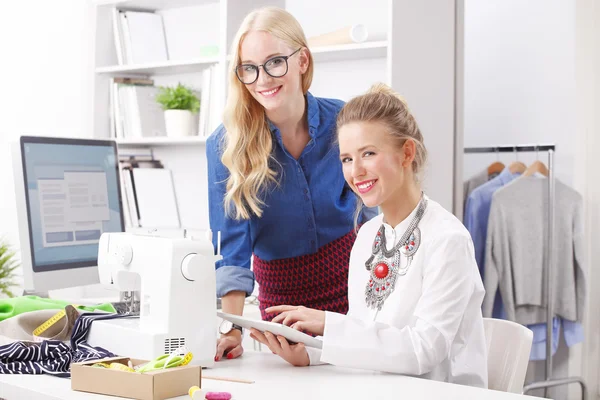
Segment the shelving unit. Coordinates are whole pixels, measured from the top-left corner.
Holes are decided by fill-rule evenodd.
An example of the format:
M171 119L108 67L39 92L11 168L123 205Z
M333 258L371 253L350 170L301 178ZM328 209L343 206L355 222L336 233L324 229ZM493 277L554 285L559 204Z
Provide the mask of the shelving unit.
M152 137L137 139L117 139L117 143L119 147L143 147L166 146L198 145L201 146L206 143L206 137L194 136L189 137L176 138L162 137L158 137L152 138Z
M157 63L141 65L121 65L106 67L100 67L96 69L96 73L111 76L136 75L154 76L157 75L177 75L201 72L205 67L218 63L218 59L214 57L212 58L201 58L184 61L171 61L163 63Z
M287 9L298 19L308 38L358 23L365 24L369 33L368 41L362 43L312 48L315 70L311 93L316 96L347 100L366 91L374 83L383 81L401 93L406 94L424 132L430 133L426 140L436 144L436 135L442 135L452 141L454 130L454 77L435 72L429 76L432 67L447 71L454 71L454 0L432 0L436 5L420 6L409 0L371 0L366 7L364 0L329 0L325 2L314 0L92 0L92 21L94 36L90 52L93 80L91 106L92 138L110 138L110 82L113 77L146 77L154 80L155 85L171 85L180 82L199 90L202 84L202 72L207 68L212 68L211 86L217 89L211 100L212 111L217 116L222 114L226 98L226 78L230 60L228 56L233 39L242 20L253 9L271 5ZM207 179L205 149L206 137L186 138L155 137L117 140L119 149L138 147L152 148L154 154L172 171L183 227L190 229L208 229ZM153 11L163 16L170 61L140 65L118 65L112 23L112 13L115 8ZM432 182L433 192L441 188L451 198L451 178L449 183ZM201 46L212 46L219 49L215 56L199 57ZM424 45L425 53L421 50L416 56L407 51L407 42L411 47ZM451 158L435 168L445 171L453 171ZM447 157L446 147L430 150L430 159L435 158L437 152ZM416 96L411 94L413 87L421 85L427 89ZM436 18L431 18L431 7L441 7L441 12L436 11ZM408 20L401 25L395 21ZM209 134L217 127L211 125ZM435 199L441 198L430 191Z
M388 41L374 41L355 44L316 47L311 49L315 62L349 61L356 60L364 60L380 58L385 58L387 54Z
M220 0L96 0L95 3L98 6L113 6L120 7L137 8L147 10L160 10L176 8L191 7L211 3L218 3Z

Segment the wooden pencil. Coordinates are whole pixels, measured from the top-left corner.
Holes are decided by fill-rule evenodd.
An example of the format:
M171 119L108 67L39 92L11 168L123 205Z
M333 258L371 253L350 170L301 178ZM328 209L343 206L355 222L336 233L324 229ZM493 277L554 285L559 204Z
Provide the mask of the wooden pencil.
M210 376L202 376L202 379L215 380L226 381L239 383L252 384L255 382L251 380L224 377Z

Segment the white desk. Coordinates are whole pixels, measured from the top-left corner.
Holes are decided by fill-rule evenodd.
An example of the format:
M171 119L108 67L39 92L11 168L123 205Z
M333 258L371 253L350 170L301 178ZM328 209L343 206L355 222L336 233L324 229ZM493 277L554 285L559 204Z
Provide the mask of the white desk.
M403 376L342 368L327 365L299 368L291 366L273 354L262 352L246 351L240 359L218 362L214 368L202 370L203 375L255 380L255 384L247 384L210 380L202 380L203 391L227 391L232 393L233 400L257 399L264 400L273 400L365 399L374 398L375 392L378 399L431 399L462 400L467 399L490 400L533 399L533 397L480 389ZM0 397L9 400L41 399L50 400L115 400L120 398L73 391L70 388L70 380L50 376L0 375ZM190 400L189 395L176 398Z

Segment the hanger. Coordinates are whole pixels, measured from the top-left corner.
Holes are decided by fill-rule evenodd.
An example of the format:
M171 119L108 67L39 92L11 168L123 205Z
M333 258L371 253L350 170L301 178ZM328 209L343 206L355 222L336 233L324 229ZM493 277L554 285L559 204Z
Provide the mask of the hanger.
M496 150L497 160L488 166L487 171L488 176L495 174L499 174L505 167L505 166L499 159L499 151L496 147Z
M539 153L538 146L536 146L536 161L533 162L522 174L522 176L531 176L535 174L536 173L538 173L546 177L550 176L549 175L549 172L545 164L539 160Z
M517 149L515 145L514 150L516 160L510 164L508 168L512 174L518 173L522 174L526 171L527 167L525 164L518 160L518 158Z

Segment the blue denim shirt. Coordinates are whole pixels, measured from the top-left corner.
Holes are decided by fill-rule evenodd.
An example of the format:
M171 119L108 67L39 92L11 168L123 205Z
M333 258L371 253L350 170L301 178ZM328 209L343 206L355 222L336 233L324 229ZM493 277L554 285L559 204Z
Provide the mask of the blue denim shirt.
M249 220L236 220L225 214L224 199L229 172L221 161L225 129L222 125L208 138L206 146L208 171L209 206L209 218L215 247L217 238L217 231L221 231L221 252L223 259L217 263L217 296L221 297L231 291L243 291L250 295L254 287L254 276L250 268L250 260L252 253L267 261L316 253L323 246L345 235L353 229L356 197L344 180L339 154L339 148L335 142L335 125L337 116L344 103L340 100L316 98L307 92L307 112L310 140L297 160L285 149L279 129L270 123L273 139L273 156L281 166L276 166L278 186L270 188L262 197L265 204L261 218L253 217ZM375 212L368 211L371 217Z
M475 189L468 197L465 210L464 221L465 226L470 233L473 241L476 261L482 278L484 277L484 268L486 240L488 227L488 223L493 195L495 191L509 183L521 174L512 174L508 168L505 168L498 176Z

